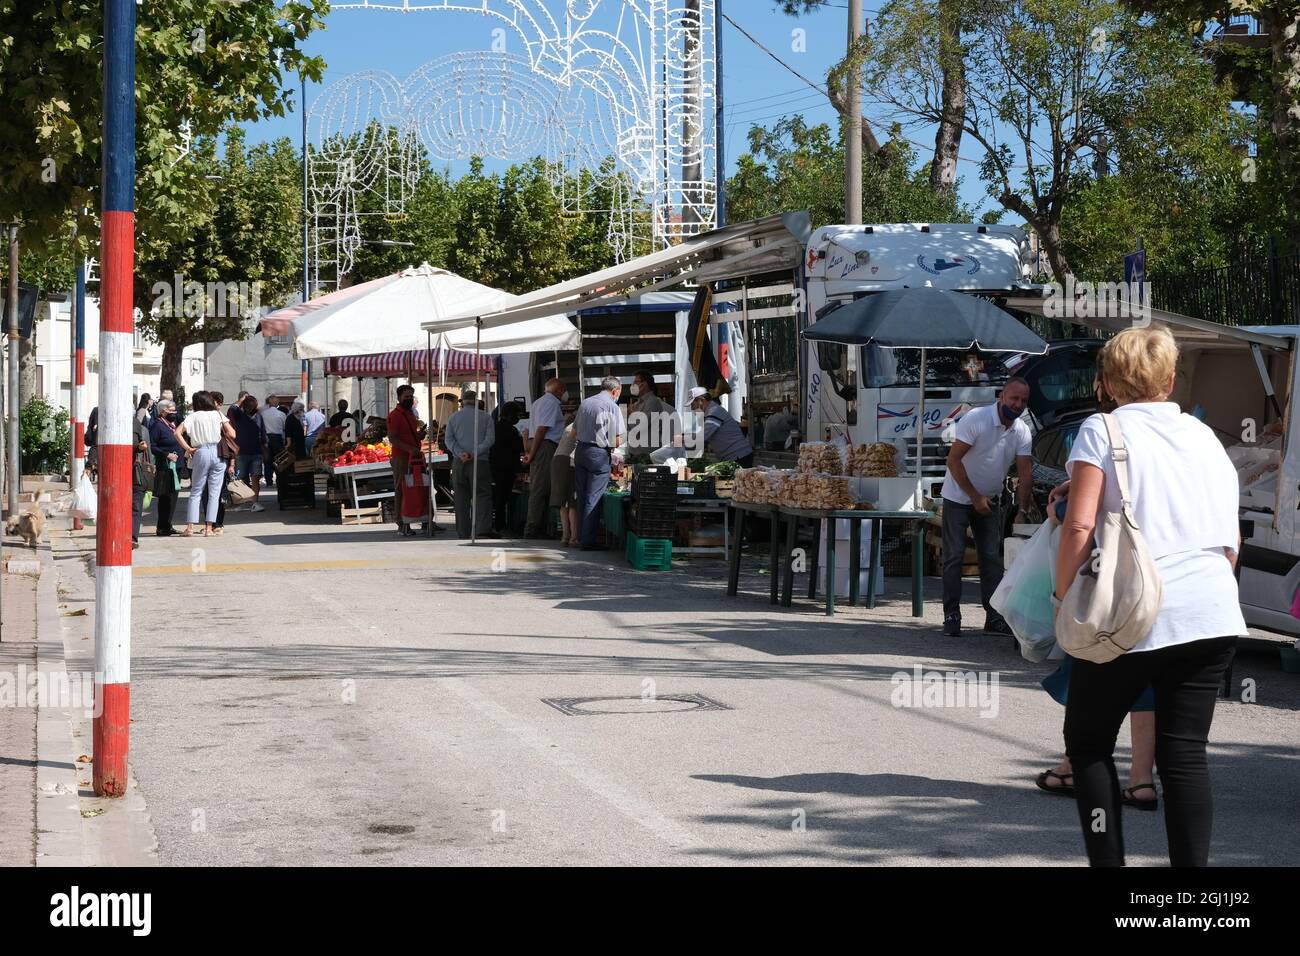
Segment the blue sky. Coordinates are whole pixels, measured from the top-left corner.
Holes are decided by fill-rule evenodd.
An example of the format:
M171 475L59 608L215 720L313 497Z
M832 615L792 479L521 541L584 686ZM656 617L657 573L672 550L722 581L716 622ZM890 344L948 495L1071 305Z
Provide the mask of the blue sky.
M478 15L441 11L405 14L375 10L333 10L327 18L326 28L309 38L307 52L323 57L326 63L325 85L360 71L384 69L401 79L429 61L456 51L488 51L493 41L492 30L500 21ZM769 124L785 115L800 114L810 123L834 122L836 114L829 102L768 56L730 24L721 21L727 174L734 171L736 157L746 150L746 133L752 124ZM784 16L771 0L723 0L724 12L803 75L819 85L845 48L847 10L843 3L799 18ZM285 136L299 143L301 118L298 113L249 126L251 141ZM972 206L985 207L989 201L971 163L961 163L962 198ZM929 160L933 133L920 129L907 134L918 143L918 159ZM311 84L306 94L309 105L323 87ZM548 0L547 9L563 10L565 0ZM455 174L463 170L468 163L456 160L448 164ZM865 15L871 17L874 5L868 0ZM489 169L506 164L489 162ZM792 31L805 31L801 38Z

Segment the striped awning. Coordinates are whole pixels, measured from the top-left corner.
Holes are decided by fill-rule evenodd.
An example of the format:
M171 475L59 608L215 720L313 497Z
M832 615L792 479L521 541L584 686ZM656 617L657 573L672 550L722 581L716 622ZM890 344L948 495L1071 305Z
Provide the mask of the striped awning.
M426 356L432 356L432 377L437 378L441 376L444 353L446 358L446 373L448 377L460 379L494 372L496 355L483 353L476 365L476 354L469 352L435 349L431 353L425 350L404 351L355 356L327 358L326 373L331 375L365 377L424 377Z

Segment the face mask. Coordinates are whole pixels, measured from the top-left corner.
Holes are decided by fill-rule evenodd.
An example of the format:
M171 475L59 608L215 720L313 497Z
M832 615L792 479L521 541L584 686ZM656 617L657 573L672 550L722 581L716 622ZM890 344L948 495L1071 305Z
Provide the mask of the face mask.
M565 390L559 397L561 402L565 402L569 401L570 395L569 391Z
M399 403L403 408L410 409L414 406L414 398L410 398L404 400Z
M633 383L630 387L630 393L634 398L640 394L640 388L637 384Z
M1003 403L999 402L998 404L1000 416L1007 421L1013 421L1019 417L1015 411Z

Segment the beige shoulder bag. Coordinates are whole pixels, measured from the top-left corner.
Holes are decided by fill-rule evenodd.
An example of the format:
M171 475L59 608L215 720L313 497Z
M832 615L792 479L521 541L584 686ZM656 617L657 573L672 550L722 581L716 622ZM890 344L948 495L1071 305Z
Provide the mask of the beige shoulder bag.
M1105 512L1095 531L1095 547L1062 599L1055 635L1061 648L1075 658L1100 663L1111 661L1136 646L1150 631L1162 603L1162 586L1157 569L1132 511L1127 464L1128 454L1117 419L1111 414L1102 415L1108 433L1122 507L1120 513Z

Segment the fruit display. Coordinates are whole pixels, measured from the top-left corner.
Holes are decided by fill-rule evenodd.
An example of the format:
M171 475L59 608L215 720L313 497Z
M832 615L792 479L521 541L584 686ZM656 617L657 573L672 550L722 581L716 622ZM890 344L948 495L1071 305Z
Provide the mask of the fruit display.
M893 444L886 442L878 442L854 446L849 447L847 459L847 474L856 477L872 477L877 478L898 476L897 449Z
M836 444L827 442L807 442L799 445L798 462L798 472L803 473L841 475L843 470L840 448Z
M387 423L385 419L377 417L371 417L368 421L367 425L360 438L360 443L375 443L387 438Z
M387 462L391 457L391 447L386 443L371 443L369 444L359 444L351 450L345 451L336 458L333 463L334 467L342 467L354 465Z
M311 454L319 461L327 464L332 462L347 449L340 433L327 433L322 429L315 442Z

